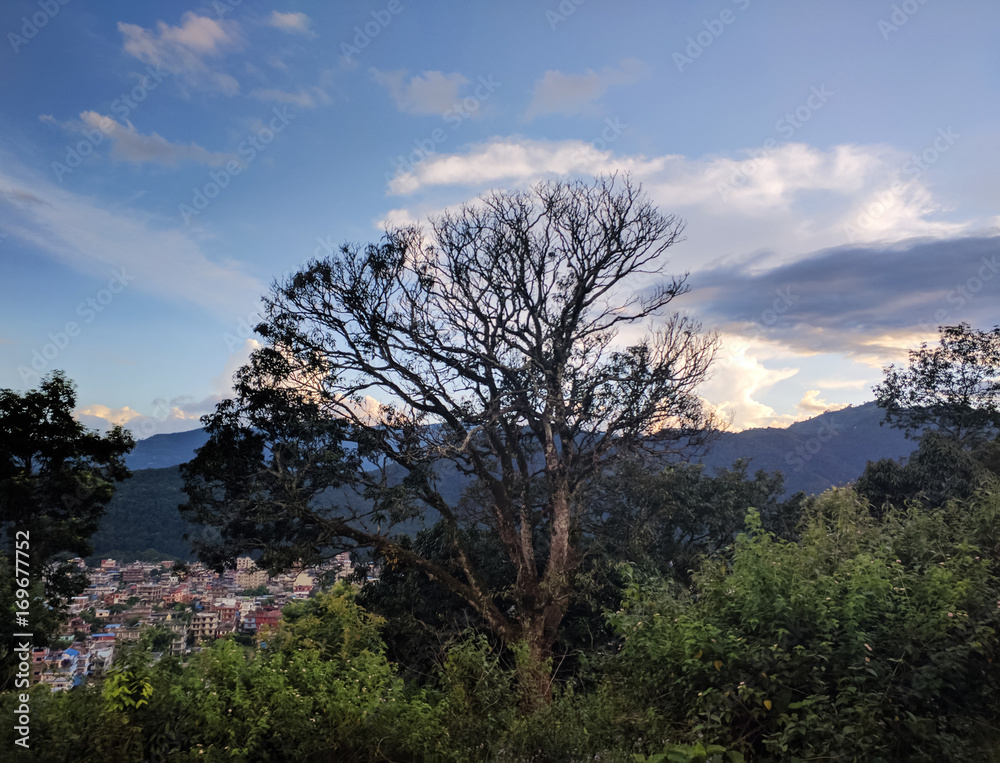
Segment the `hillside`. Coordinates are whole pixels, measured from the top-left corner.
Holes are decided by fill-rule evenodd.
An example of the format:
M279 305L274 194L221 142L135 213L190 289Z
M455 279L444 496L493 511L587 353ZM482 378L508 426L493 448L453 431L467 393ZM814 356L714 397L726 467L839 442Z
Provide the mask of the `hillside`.
M155 435L138 441L135 448L126 459L127 466L133 470L158 469L175 466L186 462L193 458L196 450L208 440L208 434L201 428L183 432Z
M189 545L183 537L187 531L197 532L197 528L183 520L177 508L186 498L182 490L183 484L176 465L160 469L143 469L134 471L132 477L119 485L97 532L93 538L94 551L93 558L113 558L128 562L137 559L152 561L162 558L193 560Z
M750 459L750 473L759 470L784 472L786 479L786 493L820 493L834 485L843 485L859 477L869 460L906 457L916 445L903 437L901 431L879 425L883 415L873 402L827 413L782 429L764 428L722 434L702 461L709 468L727 467L740 458ZM139 441L129 460L134 476L120 486L94 539L95 556L112 556L126 560L159 554L171 558L190 558L190 550L183 533L200 531L182 519L176 507L185 500L177 466L189 460L208 437L201 429L182 433L158 435ZM451 500L461 492L456 476L442 475L442 489ZM341 500L352 500L343 494Z
M723 433L702 461L709 467L727 467L739 458L751 459L751 470L780 471L786 476L786 492L820 493L832 486L839 486L858 478L868 462L884 458L900 459L909 455L915 448L915 442L906 439L900 430L880 425L882 414L873 401L862 405L825 413L782 429L775 428L751 429L733 433Z

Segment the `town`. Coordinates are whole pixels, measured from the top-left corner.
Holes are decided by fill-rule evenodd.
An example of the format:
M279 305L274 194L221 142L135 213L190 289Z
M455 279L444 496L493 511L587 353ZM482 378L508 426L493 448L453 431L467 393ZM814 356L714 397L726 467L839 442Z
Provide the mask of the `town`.
M346 579L354 570L346 551L320 567L298 568L272 577L249 557L238 558L236 568L219 575L200 563L184 564L170 560L154 563L136 561L124 565L113 559L103 559L98 567L88 567L83 559L70 560L90 579L84 594L72 598L57 646L32 650L31 686L42 682L54 691L69 690L105 673L126 645L143 642L149 646L157 659L165 655L183 658L200 650L215 640L231 634L248 644L259 644L264 633L278 624L285 603L310 597L325 584Z

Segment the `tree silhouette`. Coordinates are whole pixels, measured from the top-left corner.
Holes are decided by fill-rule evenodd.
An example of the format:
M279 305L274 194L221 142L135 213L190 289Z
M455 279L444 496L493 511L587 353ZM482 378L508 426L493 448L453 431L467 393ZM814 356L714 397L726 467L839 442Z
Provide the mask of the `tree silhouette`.
M229 483L195 462L185 473L195 496L187 511L219 528L231 553L251 546L269 559L314 558L328 548L371 547L387 565L410 564L470 604L503 642L523 649L524 674L535 695L548 696L551 649L573 595L587 486L607 465L641 451L659 454L703 443L717 424L694 392L707 374L718 341L686 317L662 315L670 302L687 290L684 277L664 277L663 253L680 239L682 222L660 214L629 178L609 177L591 183L543 183L526 192L495 192L432 221L430 236L415 227L389 230L380 242L362 247L346 244L335 257L314 262L272 289L258 333L268 342L237 375L237 395L208 420L214 464L221 467L239 443L258 438L238 459L243 476ZM469 531L484 527L494 534L513 578L503 591L491 586L469 550ZM315 424L347 425L346 446L303 450L308 437L281 438L282 428L300 410ZM450 553L431 560L392 536L401 523L431 525L439 520ZM346 479L349 465L361 465L350 479L365 501L331 500L333 483ZM319 452L335 452L336 473L311 468ZM247 511L213 514L233 494ZM461 499L447 489L459 477L472 483ZM647 332L641 324L655 319L659 326ZM334 477L311 483L314 473Z

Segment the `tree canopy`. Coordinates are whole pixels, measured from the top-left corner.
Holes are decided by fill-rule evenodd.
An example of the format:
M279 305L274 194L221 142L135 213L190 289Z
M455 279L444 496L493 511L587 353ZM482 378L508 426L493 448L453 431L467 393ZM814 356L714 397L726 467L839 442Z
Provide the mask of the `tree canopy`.
M5 621L10 623L12 592L9 586L15 569L16 539L27 540L27 552L29 579L37 596L29 621L36 634L36 645L41 645L58 622L57 615L70 597L80 592L87 583L78 570L64 562L68 557L89 555L91 539L118 482L130 476L123 459L135 444L130 434L117 425L106 435L87 429L71 416L77 400L73 383L60 371L44 376L38 388L22 393L8 389L0 390L0 537L2 541L0 560L10 572L3 575L3 610Z
M258 332L267 342L237 374L237 399L225 402L207 422L212 438L187 471L190 514L219 528L230 549L252 547L274 560L341 546L372 547L387 563L412 565L469 603L507 644L526 643L532 664L545 663L571 598L587 487L608 464L641 451L658 454L703 443L717 424L694 390L706 377L718 340L685 316L664 314L672 300L687 290L684 277L667 277L663 254L681 238L682 222L661 214L629 178L611 177L585 183L543 183L523 192L495 192L432 221L429 234L416 227L389 229L379 243L346 246L273 287ZM488 527L512 567L511 604L499 600L471 559L467 530ZM324 426L348 426L343 447L301 450L302 437L281 431L289 409L307 407ZM451 551L447 562L432 561L393 539L393 529L418 519L429 525L440 519ZM331 506L329 491L349 472L324 473L320 453L334 453L337 468L353 463L352 485L365 500ZM472 485L462 499L450 494L443 482L451 474ZM242 476L237 480L212 475L206 454ZM214 514L232 494L245 509Z
M885 410L886 422L904 429L908 436L918 435L930 427L948 437L964 444L980 441L1000 426L1000 326L988 331L973 329L967 322L953 326L941 326L938 347L929 347L925 341L919 349L910 351L908 368L900 368L893 364L884 369L884 382L873 388L878 406Z

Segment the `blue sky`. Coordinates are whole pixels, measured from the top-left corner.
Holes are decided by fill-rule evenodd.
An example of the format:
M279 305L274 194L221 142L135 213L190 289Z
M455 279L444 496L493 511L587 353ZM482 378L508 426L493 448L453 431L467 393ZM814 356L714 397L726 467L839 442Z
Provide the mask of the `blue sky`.
M230 378L255 344L247 329L271 281L339 243L375 240L383 223L420 222L491 189L628 170L662 210L686 220L686 240L669 251L671 269L690 273L691 291L676 306L721 333L724 346L702 396L734 417L734 428L785 424L834 407L868 401L882 369L946 323L995 324L1000 266L1000 6L986 0L879 2L871 0L715 0L711 2L318 2L100 3L7 0L0 19L0 388L36 387L40 374L59 367L78 383L78 416L93 427L123 421L140 436L190 429L230 391Z

